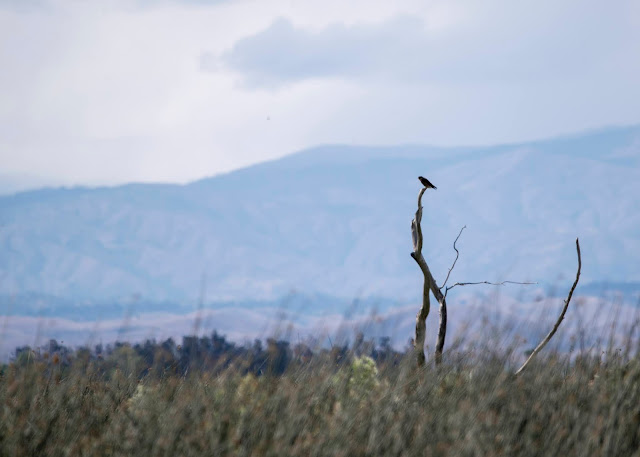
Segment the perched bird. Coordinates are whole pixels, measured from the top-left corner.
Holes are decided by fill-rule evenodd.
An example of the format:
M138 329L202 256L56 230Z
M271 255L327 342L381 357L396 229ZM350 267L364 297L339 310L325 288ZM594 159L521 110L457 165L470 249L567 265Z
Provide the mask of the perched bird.
M418 177L419 180L425 188L430 188L437 189L430 181L425 178L421 176Z

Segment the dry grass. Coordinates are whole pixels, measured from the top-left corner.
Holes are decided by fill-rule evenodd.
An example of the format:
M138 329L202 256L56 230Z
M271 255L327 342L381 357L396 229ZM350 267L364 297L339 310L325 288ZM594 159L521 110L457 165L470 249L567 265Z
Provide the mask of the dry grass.
M328 357L317 356L307 363L292 363L282 376L252 376L230 368L215 375L208 371L192 370L185 376L174 374L139 377L139 367L134 366L105 369L105 361L76 358L70 366L64 366L52 359L4 366L0 384L0 455L79 455L194 456L198 455L277 456L360 456L464 455L475 456L552 455L573 456L640 455L640 359L610 352L599 357L583 356L571 360L555 355L540 358L517 378L507 369L512 353L483 353L481 357L458 353L448 353L444 367L437 369L431 365L417 371L408 357L395 365L381 367L380 372L367 360L351 359L338 366Z

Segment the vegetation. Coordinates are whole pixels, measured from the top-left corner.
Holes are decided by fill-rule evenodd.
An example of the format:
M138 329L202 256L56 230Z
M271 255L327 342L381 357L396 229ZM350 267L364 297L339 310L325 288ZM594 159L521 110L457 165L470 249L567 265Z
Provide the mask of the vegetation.
M105 348L69 350L52 341L48 347L36 351L26 348L17 349L14 361L2 368L0 383L0 455L99 455L191 456L202 455L397 456L452 455L487 456L506 455L562 455L567 456L640 455L640 359L630 343L622 351L612 347L603 352L595 348L573 356L550 352L541 353L519 377L512 374L523 353L513 348L495 350L495 345L463 345L444 354L442 365L430 363L417 369L413 349L398 354L385 339L377 346L359 336L351 347L312 348L273 340L239 348L216 334L205 338L185 338L180 346L169 340L135 345L121 344Z

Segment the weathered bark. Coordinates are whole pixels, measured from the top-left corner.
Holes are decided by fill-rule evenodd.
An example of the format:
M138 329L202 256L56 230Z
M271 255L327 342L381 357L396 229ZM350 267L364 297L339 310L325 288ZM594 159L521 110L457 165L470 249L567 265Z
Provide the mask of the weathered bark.
M413 246L413 251L411 255L416 261L423 272L424 278L422 305L416 317L414 348L418 365L421 366L425 364L424 346L426 337L426 320L430 311L430 298L429 294L430 286L428 276L428 268L421 253L423 241L421 227L422 209L421 200L426 188L422 188L419 193L418 198L418 207L414 218L411 223L411 227Z
M422 254L423 236L421 228L422 208L421 201L426 188L420 190L418 197L418 207L414 218L411 224L413 247L413 251L411 255L418 264L424 276L423 295L422 306L416 317L416 323L414 343L414 347L418 364L421 365L425 364L424 344L426 337L426 320L430 311L430 300L429 291L431 291L439 304L440 320L435 352L435 356L436 364L440 364L442 360L442 354L445 342L447 319L446 299L438 287Z
M567 310L574 291L578 283L581 271L581 255L579 243L579 239L576 239L576 245L578 261L578 267L575 280L570 290L567 298L564 302L564 306L560 315L554 326L550 332L532 352L525 362L515 374L516 375L520 374L534 357L539 353L555 334L565 316Z

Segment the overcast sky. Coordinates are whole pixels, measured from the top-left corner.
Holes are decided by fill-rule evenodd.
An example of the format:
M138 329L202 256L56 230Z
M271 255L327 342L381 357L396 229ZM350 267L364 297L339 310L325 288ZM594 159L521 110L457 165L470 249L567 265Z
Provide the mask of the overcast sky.
M640 123L640 1L564 0L515 1L511 0L462 1L312 0L0 0L0 174L36 175L71 184L112 184L131 181L161 181L184 182L288 154L321 143L378 144L422 143L448 145L500 143L539 138L611 125Z

